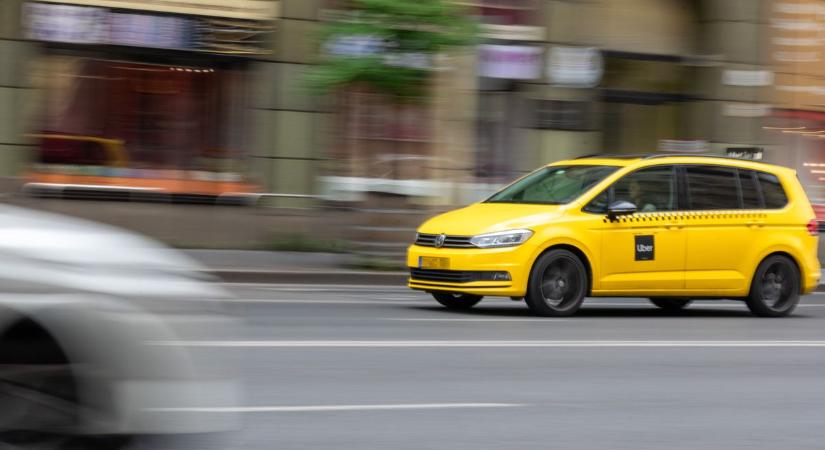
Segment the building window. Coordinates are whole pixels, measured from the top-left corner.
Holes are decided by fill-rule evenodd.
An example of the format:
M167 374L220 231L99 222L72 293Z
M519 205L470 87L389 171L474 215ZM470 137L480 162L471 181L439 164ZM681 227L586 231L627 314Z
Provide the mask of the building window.
M534 127L540 129L553 129L579 131L585 131L595 129L593 106L591 102L546 100L533 100L534 108Z
M365 92L359 92L350 98L352 102L346 109L349 113L348 137L355 139L384 140L414 142L426 142L430 140L431 134L429 123L429 111L426 105L412 102L407 104L393 100L385 94Z

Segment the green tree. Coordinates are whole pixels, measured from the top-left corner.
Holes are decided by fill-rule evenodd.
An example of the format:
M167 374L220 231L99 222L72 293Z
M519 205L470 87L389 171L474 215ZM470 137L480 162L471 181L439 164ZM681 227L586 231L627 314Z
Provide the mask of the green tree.
M460 7L448 0L350 0L350 8L338 12L334 20L325 23L320 34L321 61L308 75L307 80L310 87L318 94L327 94L339 87L356 84L366 85L397 98L408 98L422 95L427 78L435 66L437 55L450 48L475 44L477 37L477 23L466 14L466 8Z

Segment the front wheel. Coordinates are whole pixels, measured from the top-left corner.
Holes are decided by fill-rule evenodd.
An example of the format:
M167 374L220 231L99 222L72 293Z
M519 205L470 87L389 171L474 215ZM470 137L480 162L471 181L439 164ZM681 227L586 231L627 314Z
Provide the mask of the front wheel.
M550 317L570 316L577 312L584 300L587 292L588 280L587 273L584 265L578 257L570 251L559 249L549 251L541 256L535 263L531 272L525 301L532 312L538 315Z
M790 314L798 304L800 296L800 276L795 264L785 256L777 255L766 258L759 266L753 278L749 295L746 299L746 303L749 309L754 315L762 317L781 317Z
M470 309L482 300L483 297L475 295L445 292L433 292L432 295L439 303L448 309L453 310L464 311Z
M681 310L688 306L691 302L691 300L686 298L678 298L659 297L655 298L650 298L651 303L660 308L667 311L676 311Z

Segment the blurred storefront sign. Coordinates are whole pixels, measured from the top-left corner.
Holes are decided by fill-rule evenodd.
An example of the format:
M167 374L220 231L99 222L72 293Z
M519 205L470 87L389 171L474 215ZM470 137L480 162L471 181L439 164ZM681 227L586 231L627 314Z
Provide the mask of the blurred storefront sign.
M726 156L740 159L759 160L763 159L764 150L759 147L728 147L726 150Z
M772 72L767 70L725 70L722 74L722 80L723 84L733 86L757 87L773 85L774 77Z
M771 111L771 105L762 103L757 104L753 103L728 102L722 105L722 114L731 117L764 117L770 115Z
M683 153L702 153L708 151L709 147L707 141L701 140L678 140L664 139L659 141L658 151L662 152Z
M479 46L479 74L484 77L517 80L530 80L539 78L541 74L543 48L535 46L502 45L485 44Z
M379 36L367 35L354 35L350 36L343 36L330 40L324 47L324 51L327 55L337 57L349 57L354 58L374 56L382 56L385 65L418 69L430 69L434 67L432 54L423 53L398 52L396 44Z
M194 47L194 23L190 20L182 17L166 16L159 16L129 13L110 13L108 17L110 29L108 42L112 44L145 47L187 49Z
M268 23L206 17L177 15L162 15L151 13L126 12L99 7L70 5L36 2L27 2L24 7L24 25L28 39L51 42L78 44L99 44L212 52L234 54L267 54L263 37L272 30L272 25Z
M481 35L488 39L492 39L512 41L540 41L544 38L545 28L537 26L518 25L481 24Z
M39 3L27 3L24 7L24 19L27 30L27 37L34 40L86 44L97 44L107 42L109 38L109 29L107 21L108 10L101 8Z
M139 1L131 0L39 0L45 3L54 3L74 5L89 6L159 12L164 13L219 17L226 18L256 20L272 20L277 18L279 10L279 2L274 0L143 0Z
M549 51L548 62L548 75L552 84L570 87L590 88L599 85L603 72L603 61L599 50L591 47L573 47L555 46Z

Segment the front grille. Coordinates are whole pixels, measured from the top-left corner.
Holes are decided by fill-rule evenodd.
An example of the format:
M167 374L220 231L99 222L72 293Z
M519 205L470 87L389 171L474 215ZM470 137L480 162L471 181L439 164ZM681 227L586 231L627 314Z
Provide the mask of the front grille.
M411 268L411 278L413 279L427 281L449 282L456 283L464 283L472 281L473 277L472 272L466 271L443 270L427 269Z
M415 280L439 282L462 283L477 281L511 281L510 274L502 271L465 271L447 270L423 269L410 267L411 279Z
M470 242L471 236L462 236L446 235L442 248L477 248ZM416 245L430 247L435 247L435 242L438 235L436 234L428 234L418 233L416 241Z

